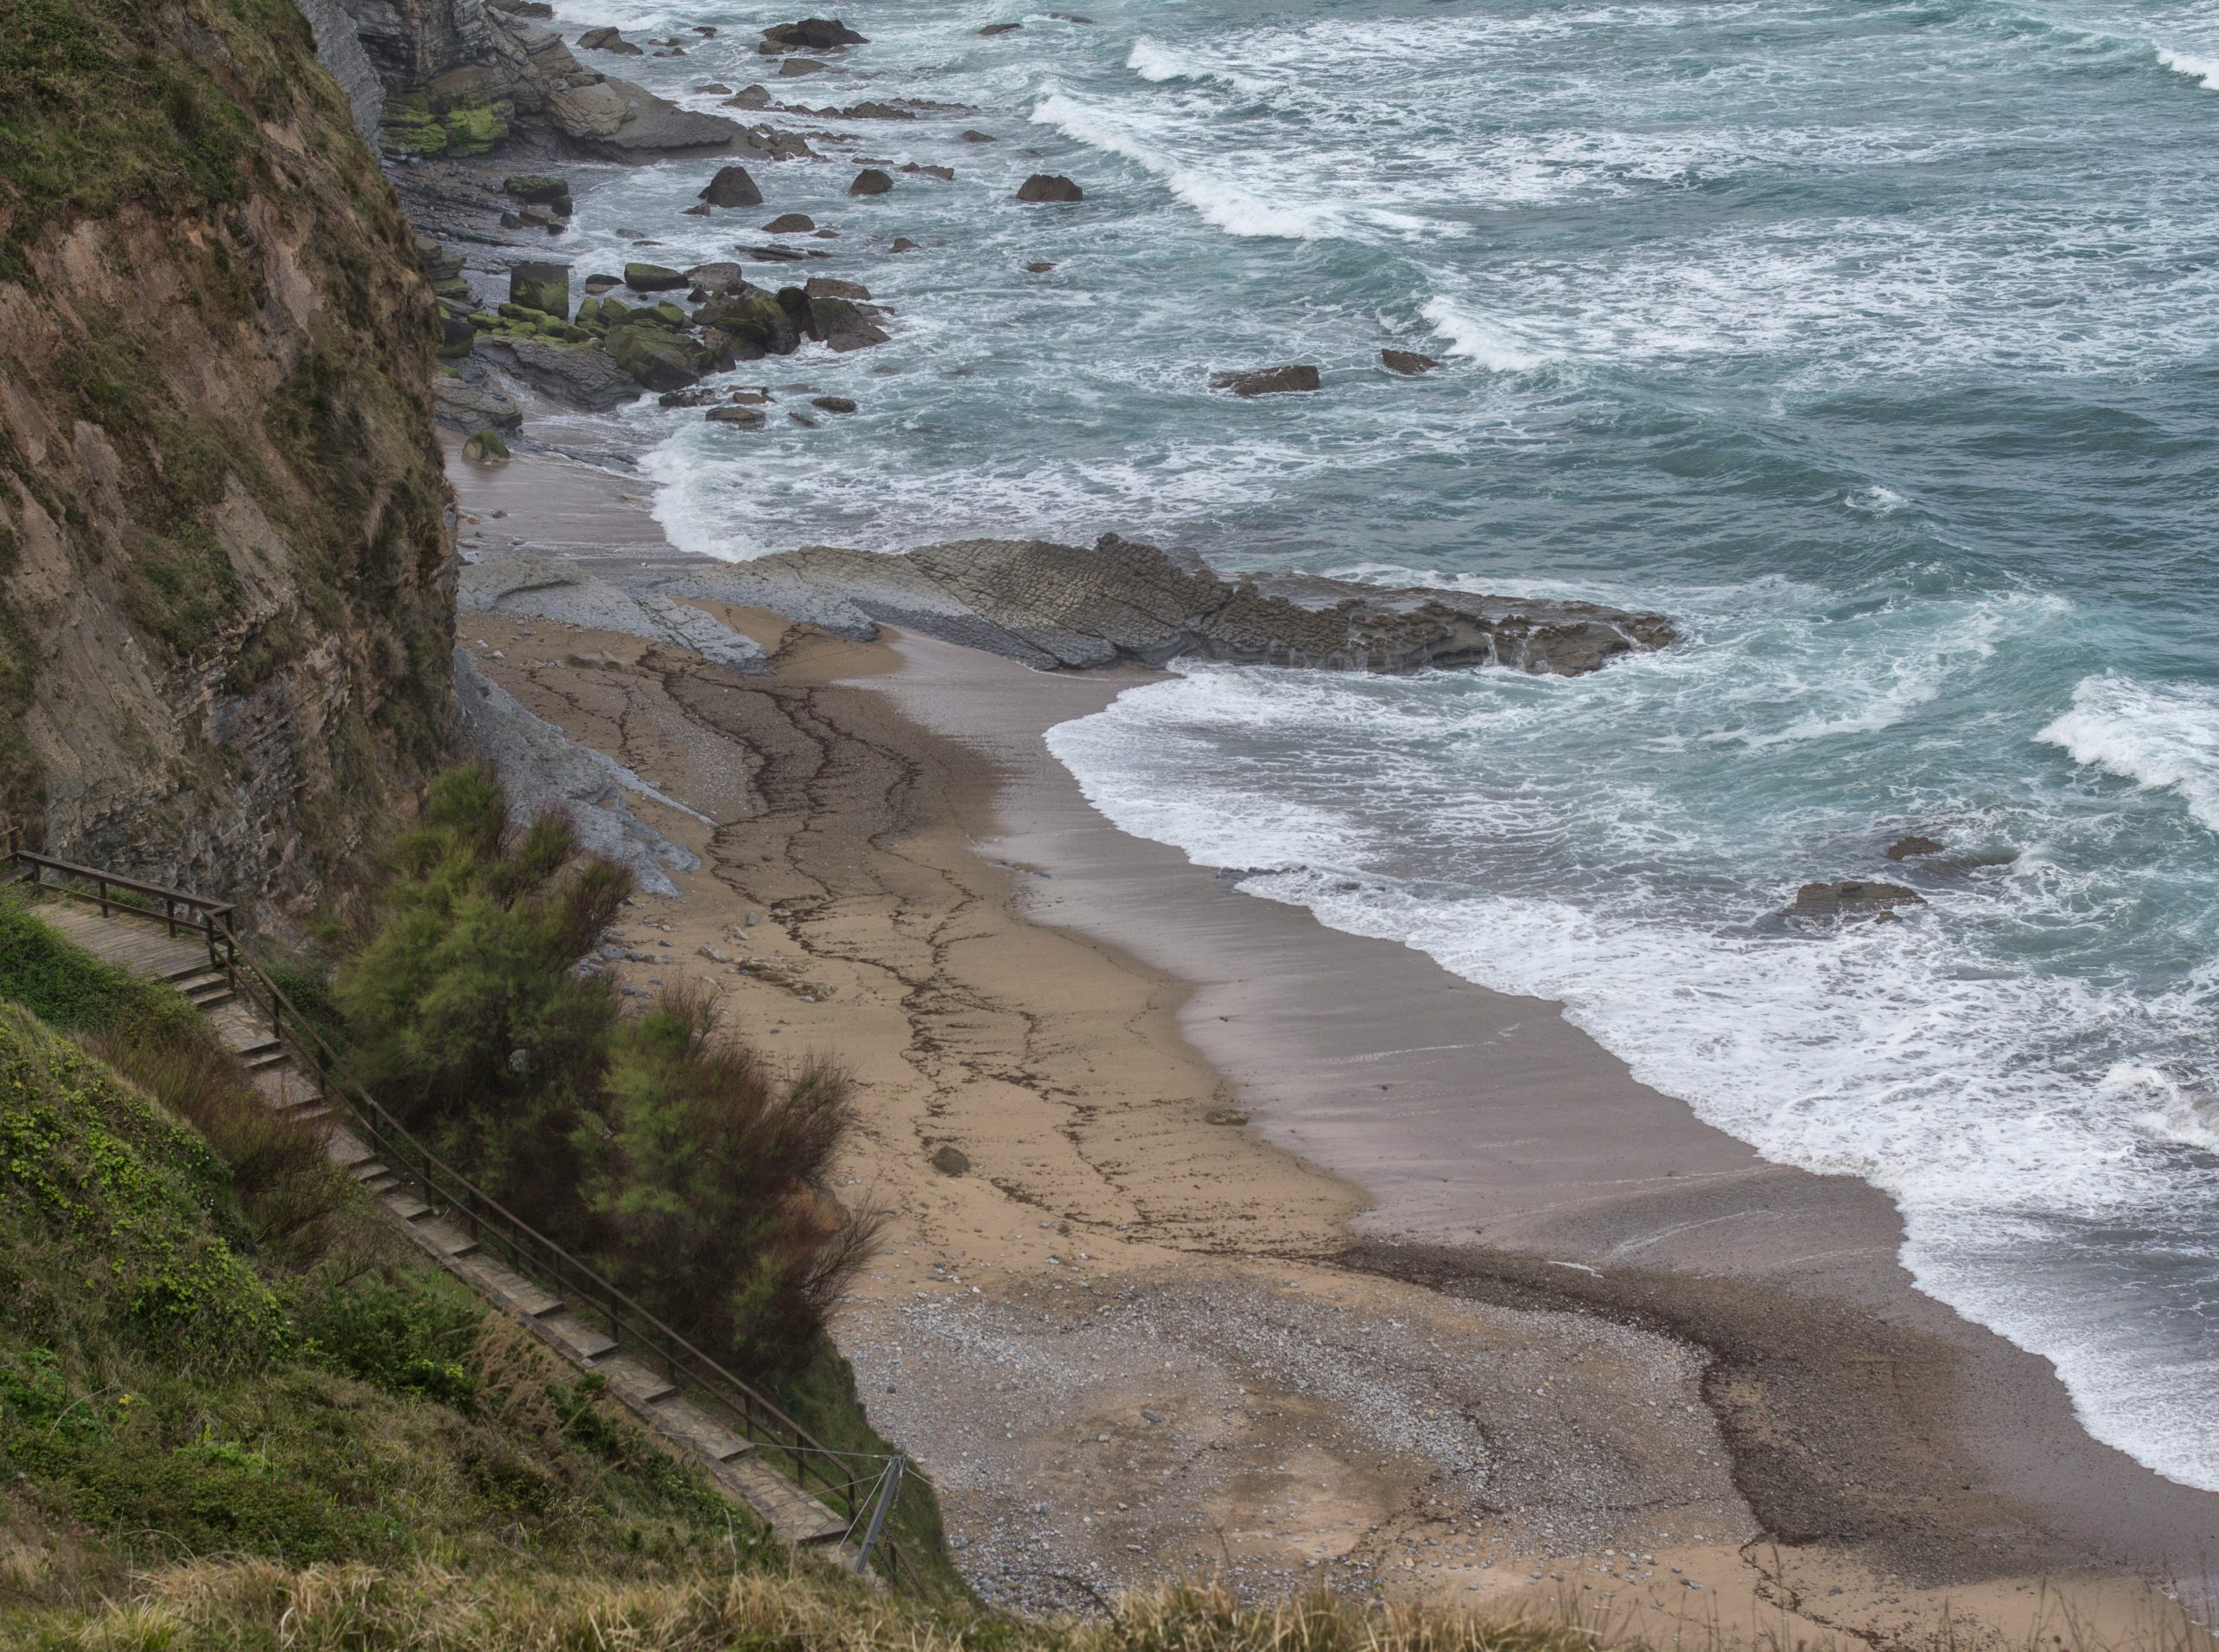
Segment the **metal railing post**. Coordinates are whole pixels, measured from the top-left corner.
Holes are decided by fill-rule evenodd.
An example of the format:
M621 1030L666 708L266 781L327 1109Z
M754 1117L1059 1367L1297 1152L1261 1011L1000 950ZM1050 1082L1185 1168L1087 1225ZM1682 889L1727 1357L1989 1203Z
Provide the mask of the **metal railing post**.
M882 1488L857 1557L855 1570L858 1576L867 1573L870 1555L888 1516L906 1467L906 1457L897 1452L890 1458L882 1479Z

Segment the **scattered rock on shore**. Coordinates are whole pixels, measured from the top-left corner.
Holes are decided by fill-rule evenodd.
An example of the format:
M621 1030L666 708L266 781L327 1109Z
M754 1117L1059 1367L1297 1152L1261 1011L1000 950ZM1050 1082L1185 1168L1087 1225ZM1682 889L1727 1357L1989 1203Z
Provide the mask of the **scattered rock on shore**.
M760 429L765 426L765 414L758 408L746 406L727 405L710 408L705 415L706 421L746 428Z
M510 302L565 322L570 317L569 287L570 266L563 263L525 262L511 266Z
M986 144L998 142L996 136L974 129L967 129L960 134L962 141L973 144Z
M791 56L781 64L779 72L782 77L791 78L804 77L825 71L829 66L822 61Z
M940 1146L931 1156L930 1162L935 1169L948 1176L960 1176L970 1171L971 1162L966 1154L951 1144Z
M719 296L745 285L743 266L736 263L720 262L696 266L685 272L689 282L706 297Z
M1805 883L1786 915L1809 920L1900 921L1896 907L1924 904L1923 898L1912 889L1898 884L1855 881Z
M653 263L627 263L624 271L624 284L636 291L647 292L676 290L689 287L693 283L684 273Z
M853 414L858 410L858 404L850 398L834 395L823 395L811 398L811 405L825 412L838 414Z
M804 292L812 300L823 298L840 298L867 302L872 297L869 290L861 283L825 276L814 276L807 282Z
M488 333L479 338L475 354L506 368L532 387L566 404L590 411L606 411L634 400L641 387L602 350L589 345L563 343Z
M891 192L894 186L892 177L883 170L876 168L866 168L860 172L851 184L848 192L850 197L869 197L884 195Z
M817 227L812 218L802 213L787 213L778 217L764 226L764 232L774 234L795 234L810 232Z
M1070 178L1059 175L1035 174L1027 179L1018 188L1016 198L1019 202L1031 204L1044 203L1073 203L1083 199L1083 192L1080 186Z
M1421 354L1385 348L1381 353L1382 364L1389 370L1405 376L1419 376L1439 368L1442 364L1436 360Z
M756 183L743 166L729 165L720 168L697 198L711 207L732 209L761 205L764 198Z
M752 84L743 88L726 100L726 107L733 107L753 110L766 109L772 101L771 94L766 88L758 84Z
M612 330L605 341L605 348L616 365L641 386L651 391L675 391L697 383L701 375L699 354L690 340L660 325L628 324Z
M1227 390L1242 398L1276 393L1311 393L1320 389L1321 380L1318 368L1309 365L1289 365L1277 367L1224 372L1213 374L1209 381L1212 388Z
M471 383L443 371L433 379L435 418L439 423L469 433L489 428L511 433L522 428L523 411L513 400L488 384Z

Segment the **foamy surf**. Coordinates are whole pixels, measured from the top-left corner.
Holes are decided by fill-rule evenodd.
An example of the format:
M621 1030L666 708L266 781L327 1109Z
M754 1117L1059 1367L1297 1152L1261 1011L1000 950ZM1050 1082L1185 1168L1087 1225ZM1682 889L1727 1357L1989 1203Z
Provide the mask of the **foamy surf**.
M2144 790L2170 790L2179 796L2190 815L2205 828L2219 833L2219 691L2191 684L2144 685L2118 674L2086 678L2074 688L2072 709L2039 731L2036 739L2064 749L2075 762L2132 782Z
M2164 67L2196 81L2204 89L2219 91L2219 56L2198 55L2160 47L2157 51L2157 60Z
M1447 298L1436 296L1425 302L1421 313L1447 341L1448 352L1494 372L1523 373L1534 371L1545 364L1546 356L1520 342L1510 329L1500 322L1488 321Z
M1233 236L1315 240L1335 233L1336 214L1322 205L1275 205L1227 179L1181 164L1145 140L1142 136L1110 114L1059 92L1044 98L1031 112L1031 121L1053 127L1077 142L1130 160L1166 185L1174 195L1216 227Z

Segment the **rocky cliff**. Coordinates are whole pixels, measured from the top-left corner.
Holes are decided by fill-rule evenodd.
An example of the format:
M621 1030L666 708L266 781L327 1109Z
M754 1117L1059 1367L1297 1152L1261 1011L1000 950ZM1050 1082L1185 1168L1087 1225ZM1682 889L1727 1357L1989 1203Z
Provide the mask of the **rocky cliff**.
M427 388L439 327L410 234L341 89L317 62L310 25L288 0L7 0L0 5L0 834L242 901L267 918L309 904L347 875L392 799L438 758L451 717L452 533Z
M680 108L638 85L582 65L554 29L482 0L309 0L313 9L343 9L384 89L381 143L395 155L479 155L520 139L530 145L613 160L652 159L676 154L733 154L760 158L807 152L806 144L713 115ZM343 44L326 60L345 79Z

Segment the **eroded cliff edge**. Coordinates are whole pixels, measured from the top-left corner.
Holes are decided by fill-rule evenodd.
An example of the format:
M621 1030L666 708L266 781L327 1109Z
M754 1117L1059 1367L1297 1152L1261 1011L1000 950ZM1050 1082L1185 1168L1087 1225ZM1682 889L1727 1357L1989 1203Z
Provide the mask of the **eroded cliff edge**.
M35 845L277 910L309 908L345 877L382 814L439 759L451 713L452 528L427 391L438 323L407 224L292 0L17 0L0 36L0 829Z

